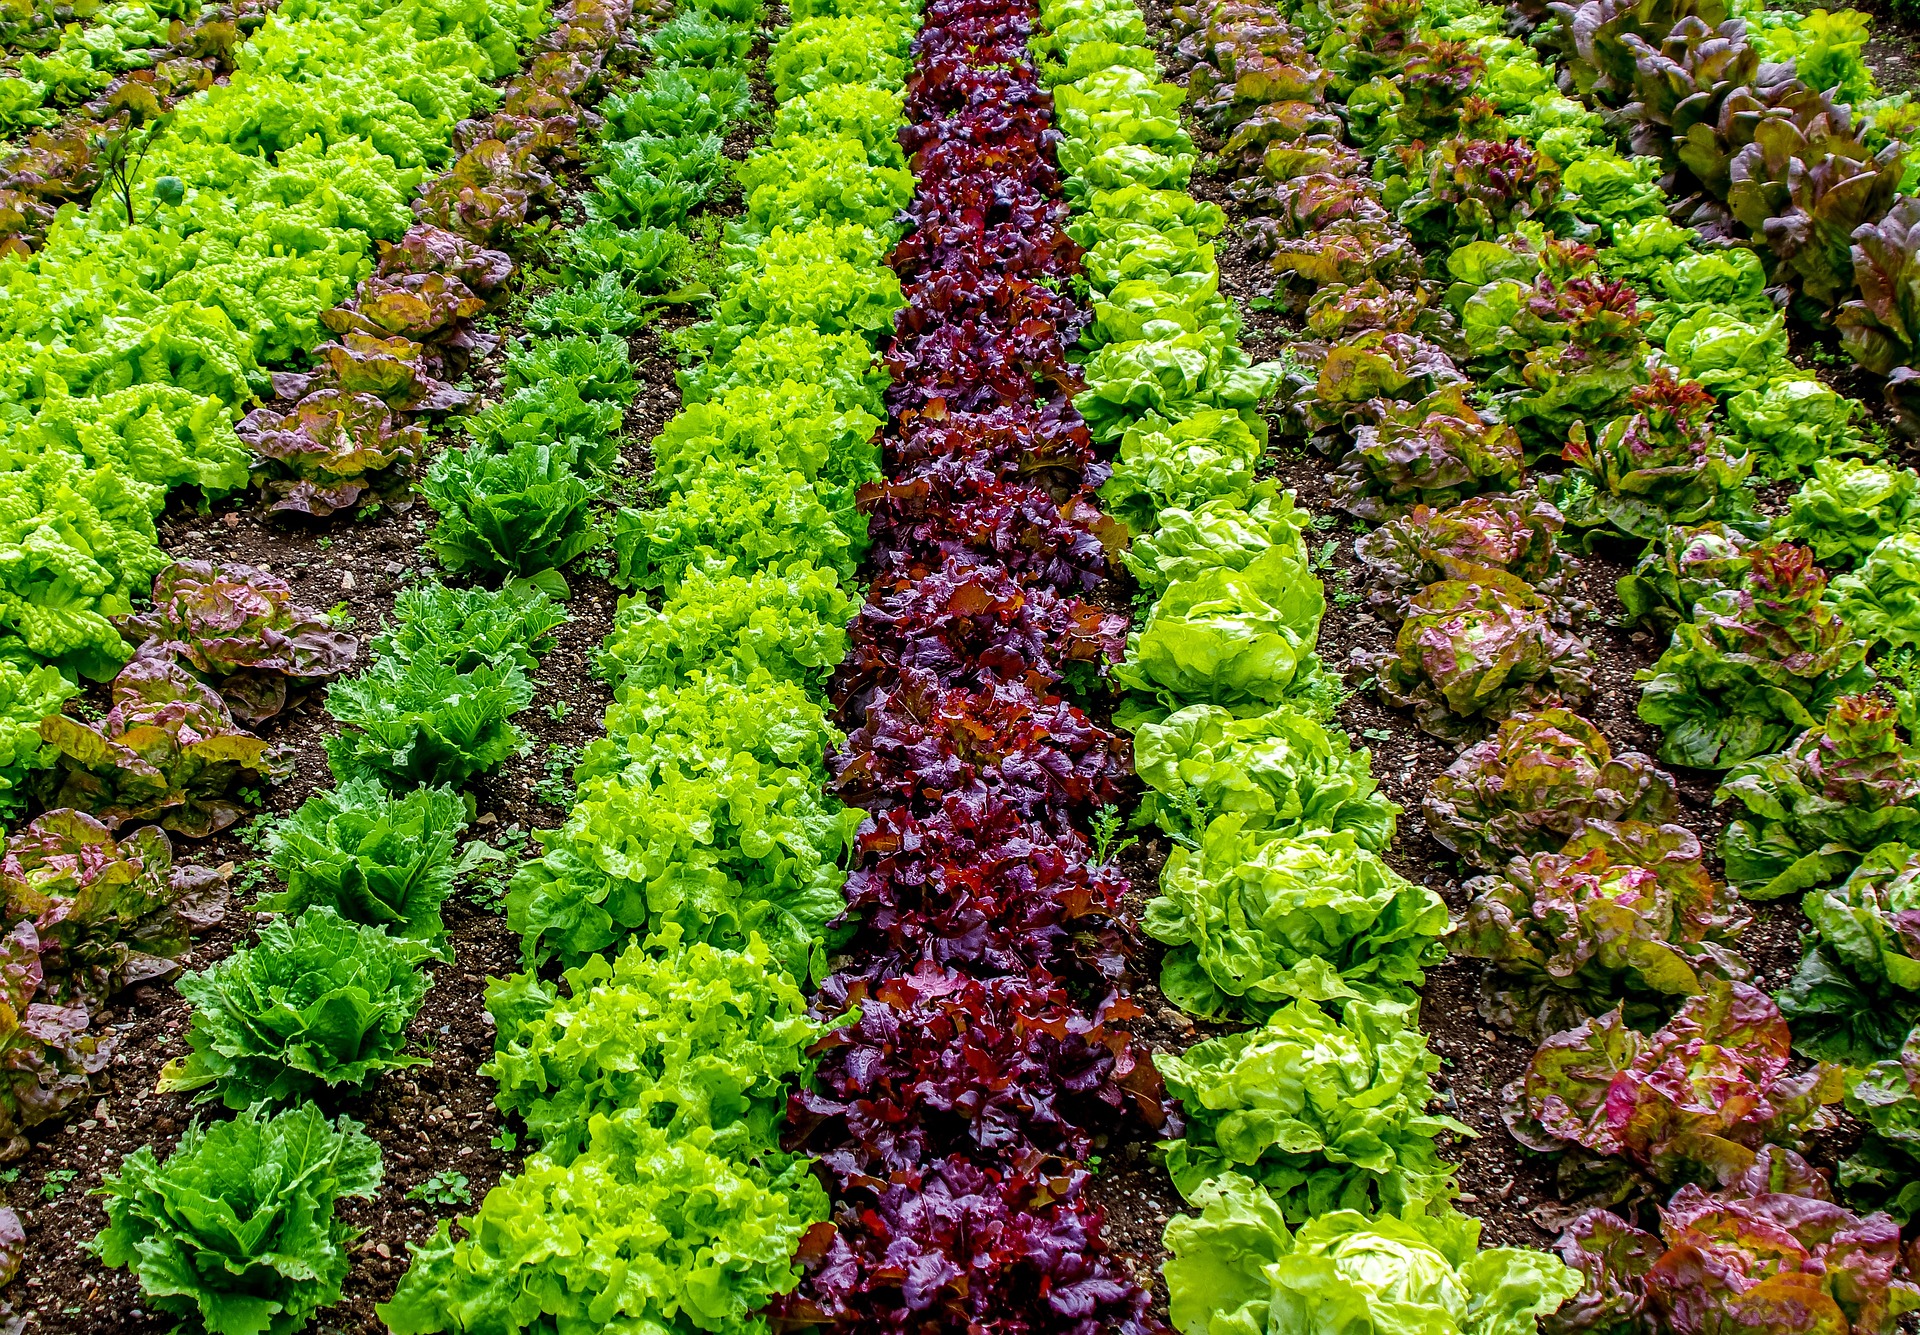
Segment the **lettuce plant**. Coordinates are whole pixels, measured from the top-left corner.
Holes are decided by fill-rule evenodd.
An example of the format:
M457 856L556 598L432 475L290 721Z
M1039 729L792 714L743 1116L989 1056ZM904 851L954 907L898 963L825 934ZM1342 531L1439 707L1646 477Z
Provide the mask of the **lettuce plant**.
M828 1216L828 1199L805 1159L771 1150L739 1159L705 1127L674 1136L639 1110L624 1110L592 1122L589 1148L565 1166L540 1153L490 1191L456 1240L446 1219L425 1243L412 1244L412 1261L392 1299L376 1309L393 1335L466 1331L471 1313L491 1312L494 1328L509 1332L622 1321L641 1329L749 1330L751 1315L799 1283L793 1259L805 1235ZM579 1246L555 1246L562 1237L580 1239Z
M838 974L825 982L815 1006L820 1018L848 1015L819 1042L819 1070L811 1087L794 1091L786 1116L792 1137L820 1153L822 1165L843 1185L911 1171L956 1153L984 1165L1015 1169L1035 1156L1084 1161L1093 1145L1091 1128L1120 1119L1161 1125L1166 1119L1158 1076L1127 1031L1126 1022L1142 1012L1128 999L1112 993L1089 1013L1046 975L980 979L925 961L904 976L867 979Z
M1400 807L1378 791L1367 750L1352 748L1345 735L1283 708L1241 719L1219 706L1198 704L1173 712L1164 721L1139 725L1134 737L1134 769L1150 790L1141 801L1139 820L1151 820L1180 841L1196 844L1215 815L1231 812L1242 814L1247 829L1267 832L1271 837L1290 837L1310 830L1351 832L1362 849L1383 853L1392 840Z
M422 657L407 661L381 657L360 675L336 682L328 689L327 708L344 729L325 741L330 764L339 780L366 775L397 789L440 784L458 784L498 766L526 744L525 734L510 719L533 703L535 687L516 662L499 667L483 664L466 671Z
M151 610L126 618L120 626L140 656L177 659L216 688L237 719L256 724L278 713L285 705L290 681L321 682L349 669L358 652L357 638L331 626L322 614L292 603L292 588L279 577L246 565L218 566L204 561L179 561L155 577Z
M376 394L324 387L310 392L290 406L278 402L251 411L235 428L240 439L255 452L254 477L274 512L305 513L320 519L404 488L406 472L418 457L424 442L424 428L405 424Z
M31 772L52 767L60 753L43 740L38 726L43 718L59 713L65 701L80 693L80 687L50 664L24 669L10 662L0 661L0 818L14 815L26 801Z
M771 465L743 465L716 460L667 494L655 509L620 509L611 522L611 543L620 585L672 591L694 568L713 579L801 559L851 582L867 544L867 523L849 490Z
M1446 908L1437 894L1398 875L1346 831L1275 839L1245 828L1246 817L1233 812L1213 819L1194 849L1175 846L1162 873L1160 896L1149 903L1142 924L1148 934L1172 947L1162 965L1161 984L1169 1000L1198 1015L1266 1014L1292 999L1333 1000L1356 996L1401 999L1424 978L1423 967L1444 957L1437 938L1446 929Z
M1696 608L1712 594L1744 587L1751 568L1750 551L1757 543L1742 530L1714 520L1697 526L1676 525L1665 530L1643 553L1630 573L1617 581L1617 592L1631 622L1644 622L1666 636L1677 622L1694 620Z
M1870 675L1862 664L1866 648L1822 599L1827 579L1806 547L1770 542L1751 549L1742 586L1711 593L1695 607L1693 618L1676 626L1673 642L1651 669L1635 675L1643 685L1638 717L1664 731L1659 757L1665 762L1723 770L1778 748L1799 731L1814 725L1835 700L1864 686Z
M479 588L455 589L434 581L403 588L394 598L394 621L371 642L377 658L409 662L422 659L468 673L481 665L504 669L513 664L530 673L557 642L551 632L570 621L569 616L542 591L511 587L494 590Z
M203 837L234 824L245 810L232 794L244 784L263 785L275 782L291 768L281 751L238 727L221 697L168 658L139 658L128 664L113 681L114 706L98 724L87 724L60 714L47 715L39 724L40 738L60 753L57 769L37 775L34 784L48 805L85 810L111 823L154 818L166 829L192 837Z
M1843 451L1867 452L1867 443L1857 423L1863 412L1861 402L1813 378L1778 370L1762 387L1744 390L1727 401L1727 431L1754 456L1756 469L1763 475L1776 478L1798 476L1803 470Z
M1862 1064L1897 1053L1920 1015L1920 936L1914 926L1920 903L1920 855L1903 843L1888 842L1869 851L1843 882L1815 886L1800 902L1812 930L1802 941L1807 950L1794 977L1775 995L1784 1014L1793 1024L1796 1051L1820 1059Z
M460 870L453 853L469 816L465 799L449 787L420 787L396 797L374 776L344 778L335 788L319 791L265 833L269 862L287 889L261 898L255 906L259 911L302 915L311 908L335 911L348 921L377 927L443 956L447 950L440 909Z
M1859 295L1843 304L1834 319L1843 344L1853 359L1875 375L1888 375L1898 366L1913 364L1920 344L1920 247L1920 202L1906 196L1893 202L1882 218L1865 220L1852 237L1852 278Z
M1154 1061L1185 1114L1185 1134L1162 1149L1174 1184L1189 1201L1204 1184L1232 1171L1260 1183L1293 1223L1341 1209L1399 1214L1414 1202L1443 1202L1453 1195L1452 1168L1437 1155L1433 1141L1442 1134L1472 1135L1459 1121L1426 1111L1434 1096L1429 1078L1441 1067L1418 1030L1416 1005L1349 1000L1337 1018L1319 1004L1301 1000L1275 1012L1262 1028L1206 1040L1177 1055L1158 1054Z
M1920 532L1897 532L1885 538L1869 552L1858 570L1841 575L1830 587L1829 598L1835 610L1861 641L1898 648L1920 646Z
M1910 1031L1890 1059L1861 1064L1851 1073L1844 1103L1847 1111L1869 1128L1857 1151L1839 1164L1837 1177L1845 1197L1855 1205L1879 1206L1905 1224L1920 1212L1920 1043Z
M380 1149L358 1124L343 1116L331 1126L317 1107L305 1102L274 1116L257 1107L208 1126L193 1121L164 1163L145 1145L129 1155L100 1188L109 1222L92 1244L104 1265L128 1269L139 1279L146 1304L183 1321L196 1321L214 1335L290 1335L304 1328L319 1309L339 1301L357 1231L334 1216L339 1199L373 1197L383 1176Z
M89 1033L90 1014L85 1006L37 1000L43 984L40 941L33 923L21 920L0 942L0 1059L6 1075L0 1079L0 1157L17 1158L30 1147L24 1132L53 1118L92 1091L94 1077L107 1067L117 1045L115 1035Z
M1277 704L1310 683L1319 666L1313 651L1325 602L1320 580L1286 548L1274 547L1239 571L1221 567L1169 585L1127 641L1125 659L1114 667L1114 679L1137 690L1153 692L1166 702L1203 701L1225 705Z
M1788 518L1774 528L1775 536L1808 545L1820 561L1851 566L1866 558L1884 539L1896 533L1920 531L1920 474L1909 468L1892 468L1857 460L1823 458L1813 463L1813 475L1790 500Z
M1379 423L1364 425L1355 430L1353 448L1338 471L1342 507L1363 518L1381 521L1418 504L1442 509L1477 493L1510 491L1519 484L1523 471L1523 448L1512 428L1483 418L1466 400L1464 387L1452 384L1410 405L1396 402L1384 406Z
M1243 570L1275 546L1283 549L1304 566L1308 561L1304 535L1310 516L1295 508L1292 493L1280 491L1275 481L1256 482L1244 504L1239 496L1216 497L1192 509L1170 507L1159 512L1155 529L1134 538L1119 555L1145 594L1156 599L1175 581L1191 580L1215 568Z
M241 948L204 970L179 979L178 990L194 1007L187 1037L189 1053L163 1069L158 1087L164 1091L197 1091L196 1101L217 1098L235 1110L259 1103L280 1104L306 1097L321 1087L362 1087L380 1072L428 1063L428 1057L406 1055L406 1031L433 980L417 967L418 953L375 927L357 925L322 906L268 922L255 945Z
M1500 871L1516 856L1558 852L1590 822L1636 822L1660 826L1678 818L1678 798L1673 778L1640 752L1614 753L1604 734L1588 720L1564 708L1553 707L1504 719L1494 733L1465 750L1432 784L1423 805L1428 831L1437 841L1483 871Z
M1104 506L1138 534L1153 534L1160 526L1161 511L1172 509L1195 511L1216 499L1241 507L1252 496L1255 470L1265 446L1239 414L1222 409L1207 409L1173 424L1148 413L1122 433L1111 476L1099 493Z
M1356 664L1372 669L1382 698L1391 705L1414 710L1417 724L1433 736L1467 738L1514 714L1583 698L1592 691L1594 665L1582 640L1550 625L1546 605L1521 581L1500 571L1484 570L1469 580L1445 580L1428 586L1411 600L1393 650L1369 656L1356 653Z
M1658 1210L1659 1235L1647 1234L1606 1209L1588 1210L1569 1223L1556 1248L1585 1281L1578 1295L1541 1324L1546 1335L1584 1335L1623 1328L1674 1331L1693 1328L1702 1313L1727 1332L1826 1331L1892 1335L1901 1316L1920 1307L1920 1286L1901 1247L1899 1226L1885 1214L1857 1215L1833 1202L1825 1176L1791 1150L1770 1146L1716 1189L1688 1183Z
M79 811L57 810L43 814L8 837L0 867L0 886L8 922L31 922L37 945L41 1000L53 1005L96 1009L122 987L172 977L188 947L190 934L218 923L225 914L227 875L209 868L174 864L169 837L157 826L142 826L119 840L103 823Z
M557 569L600 543L605 536L592 520L590 505L601 489L598 481L579 474L577 449L548 442L525 441L499 453L479 446L443 451L421 484L421 492L440 517L426 541L447 568L491 579L531 575Z
M657 937L628 945L613 962L599 953L564 974L565 994L530 972L488 982L487 1005L496 1025L496 1056L481 1070L498 1084L497 1107L520 1115L537 1150L560 1166L569 1165L589 1148L591 1119L625 1109L639 1109L677 1138L697 1126L715 1133L710 1149L744 1161L777 1146L787 1081L803 1078L812 1065L807 1051L825 1030L807 1016L807 1001L756 935L739 951L681 942L676 927Z
M1558 852L1513 859L1501 875L1476 877L1464 887L1472 896L1449 942L1453 952L1492 963L1483 980L1481 1011L1495 1025L1536 1038L1571 1026L1621 1000L1636 1021L1657 1020L1672 998L1698 995L1707 976L1745 978L1749 970L1727 945L1748 923L1703 865L1700 841L1682 826L1596 820L1586 823Z
M1468 578L1480 568L1502 571L1526 582L1555 609L1557 619L1565 620L1583 608L1570 579L1578 567L1556 542L1565 524L1561 513L1547 500L1523 494L1474 496L1442 510L1420 503L1355 541L1354 554L1369 573L1368 604L1396 618L1403 616L1410 597L1427 586L1443 580Z
M1200 1213L1177 1217L1167 1226L1164 1244L1171 1257L1163 1264L1173 1328L1181 1335L1232 1335L1240 1331L1321 1329L1344 1320L1373 1331L1418 1330L1447 1335L1524 1335L1580 1290L1580 1275L1550 1255L1521 1248L1479 1248L1479 1221L1445 1208L1410 1207L1399 1216L1341 1209L1322 1214L1292 1232L1279 1205L1259 1183L1231 1171L1199 1189L1192 1200Z
M1881 842L1920 843L1920 763L1897 732L1897 708L1882 696L1867 694L1839 698L1820 724L1801 734L1782 752L1743 763L1729 771L1715 797L1716 804L1738 799L1737 814L1723 837L1721 850L1729 880L1751 899L1774 899L1843 877Z
M1667 335L1664 352L1682 377L1702 384L1721 398L1764 389L1777 372L1790 368L1782 315L1751 322L1712 307L1679 321Z
M1562 455L1577 470L1560 497L1569 523L1583 527L1604 526L1632 538L1655 539L1673 525L1729 517L1742 500L1740 486L1752 467L1748 456L1730 454L1707 420L1715 402L1697 382L1682 382L1663 369L1656 371L1650 383L1632 390L1633 416L1613 418L1591 441L1580 423Z
M1801 1150L1808 1135L1831 1122L1826 1108L1841 1100L1842 1069L1824 1064L1792 1073L1789 1027L1768 995L1743 982L1705 978L1701 994L1687 1001L1670 1021L1649 1037L1627 1026L1621 1007L1544 1040L1524 1076L1505 1091L1507 1126L1522 1144L1545 1153L1577 1147L1624 1162L1660 1182L1723 1181L1750 1167L1765 1145Z

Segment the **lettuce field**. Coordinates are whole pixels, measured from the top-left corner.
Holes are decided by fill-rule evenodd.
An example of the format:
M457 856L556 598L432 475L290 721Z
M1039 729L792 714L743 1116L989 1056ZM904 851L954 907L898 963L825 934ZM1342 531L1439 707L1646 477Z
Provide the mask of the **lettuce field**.
M1920 111L1901 17L1718 0L526 0L0 0L0 1332L420 1335L1894 1335L1920 1315Z

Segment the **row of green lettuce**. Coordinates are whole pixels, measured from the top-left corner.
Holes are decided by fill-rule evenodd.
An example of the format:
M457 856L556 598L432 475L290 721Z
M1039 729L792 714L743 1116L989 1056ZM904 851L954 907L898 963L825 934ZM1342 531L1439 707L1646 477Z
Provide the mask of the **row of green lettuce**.
M340 4L299 2L280 8L237 53L232 77L182 102L148 145L127 199L63 208L38 252L0 259L0 543L8 554L0 584L0 658L24 666L53 662L69 673L110 677L128 654L108 618L126 613L167 559L156 543L154 519L174 486L218 495L247 485L249 457L233 430L244 404L270 388L267 368L312 348L322 338L319 315L353 294L376 240L397 240L411 224L413 188L449 156L455 123L497 99L490 83L516 67L521 49L549 23L545 3L354 0Z
M697 16L726 37L693 58L657 61L636 89L607 103L603 170L587 224L561 243L566 254L611 255L635 226L685 226L685 207L660 203L658 181L734 178L744 207L725 224L710 319L669 337L690 362L679 374L683 407L650 442L649 504L622 506L605 526L617 580L630 588L596 663L616 689L604 728L576 768L573 810L511 882L508 923L522 938L528 971L490 984L487 1003L497 1026L496 1101L534 1152L467 1217L420 1246L383 1318L395 1333L600 1326L764 1330L757 1312L800 1280L794 1257L829 1209L810 1159L780 1150L788 1082L805 1081L821 1029L802 991L822 975L859 813L826 796L828 754L841 743L824 698L860 597L851 580L866 541L854 491L879 475L875 433L885 414L875 348L900 305L899 282L885 261L913 186L896 140L915 13L908 5L800 4L770 49L765 70L777 104L768 144L735 165L718 159L720 141L753 112L745 65L757 10ZM588 391L590 364L555 359L535 392ZM625 286L612 269L594 284Z
M1185 193L1197 155L1178 118L1183 90L1160 81L1140 10L1131 0L1071 0L1043 7L1050 79L1093 310L1080 408L1098 438L1118 448L1102 497L1136 535L1124 559L1149 606L1114 677L1133 694L1116 715L1134 731L1136 771L1150 790L1140 812L1175 843L1143 926L1168 947L1160 982L1169 1000L1206 1019L1248 1026L1155 1062L1187 1114L1186 1134L1164 1151L1175 1185L1198 1212L1169 1224L1165 1271L1174 1325L1184 1333L1315 1327L1333 1318L1416 1321L1447 1329L1521 1332L1580 1288L1576 1273L1535 1251L1477 1248L1479 1224L1452 1209L1453 1170L1435 1151L1436 1138L1468 1129L1427 1109L1438 1064L1419 1031L1417 987L1448 923L1444 902L1381 861L1400 809L1376 789L1367 752L1327 725L1343 691L1313 653L1326 602L1308 555L1309 517L1258 470L1268 439L1258 404L1280 381L1278 365L1250 366L1238 345L1239 317L1221 292L1212 241L1226 223L1220 210Z
M326 743L334 784L264 831L269 864L285 887L252 905L269 916L257 939L177 983L190 1008L186 1054L163 1069L158 1089L223 1104L237 1115L208 1125L196 1119L167 1159L140 1148L102 1183L109 1223L91 1245L104 1263L133 1271L147 1305L222 1335L298 1330L341 1296L359 1231L335 1215L339 1200L376 1195L384 1178L380 1146L349 1116L330 1121L314 1100L345 1096L430 1059L408 1051L408 1032L433 982L427 962L454 960L441 906L459 881L499 856L479 842L461 846L475 809L464 788L532 745L514 719L534 703L533 673L567 617L539 584L480 567L497 587L450 588L434 579L401 592L364 670L327 688L326 707L340 728ZM194 669L211 678L251 720L276 711L285 688L263 706L251 696L274 671L330 676L354 656L352 641L327 631L319 615L289 605L235 625L231 608L258 607L286 588L258 570L175 566L164 605L140 620L175 635ZM519 439L568 422L520 387L544 379L557 359L600 354L590 400L631 401L636 383L620 339L578 336L509 346L502 370L505 400L461 423L477 451L496 433ZM624 35L627 12L567 9L562 36L586 75ZM218 784L239 777L214 756L185 784L209 813L170 811L161 817L177 829L187 817L216 829L238 814ZM452 537L489 521L440 491L429 490L439 516L428 542L450 570L477 573ZM536 67L507 88L543 87L548 74ZM199 640L220 625L229 638ZM476 259L454 247L453 263Z

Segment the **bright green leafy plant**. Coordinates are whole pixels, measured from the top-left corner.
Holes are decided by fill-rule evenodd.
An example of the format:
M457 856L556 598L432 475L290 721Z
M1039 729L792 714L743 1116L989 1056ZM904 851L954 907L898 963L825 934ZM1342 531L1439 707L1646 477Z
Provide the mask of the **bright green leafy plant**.
M805 1052L824 1030L807 1016L807 1001L756 935L737 951L684 941L671 924L660 936L630 944L612 964L600 953L565 974L565 994L530 972L490 982L486 1002L496 1024L496 1056L482 1071L498 1083L497 1107L521 1115L536 1148L559 1165L570 1164L589 1147L592 1118L637 1108L676 1139L698 1126L714 1132L710 1150L742 1161L775 1148L786 1104L785 1082L803 1077L810 1064Z
M477 447L443 451L421 484L421 492L440 517L427 539L429 547L449 569L492 579L529 576L559 568L602 542L604 535L593 522L589 505L602 489L598 481L582 475L577 447L528 440L502 453Z
M1171 1258L1162 1266L1169 1293L1171 1322L1180 1335L1244 1335L1248 1332L1320 1330L1350 1322L1355 1330L1433 1335L1532 1335L1542 1314L1553 1312L1581 1289L1581 1275L1549 1254L1514 1248L1478 1248L1480 1223L1448 1209L1410 1209L1401 1217L1335 1209L1291 1232L1278 1203L1257 1182L1230 1172L1195 1193L1199 1215L1176 1218L1166 1229L1165 1244Z
M1903 843L1886 843L1870 851L1844 882L1815 887L1800 902L1812 930L1802 941L1807 950L1794 977L1775 995L1784 1014L1792 1023L1795 1049L1814 1058L1862 1064L1895 1054L1920 1016L1920 887L1920 854Z
M1910 469L1894 468L1853 460L1823 458L1813 464L1813 475L1790 500L1789 517L1775 528L1776 536L1809 545L1818 559L1852 566L1868 556L1886 537L1898 532L1920 529L1920 475Z
M374 926L443 955L447 950L440 909L460 869L455 859L456 842L468 823L466 799L447 787L421 787L397 796L371 775L344 779L333 789L317 792L290 815L268 828L266 843L270 864L286 885L285 891L260 898L257 910L298 915L316 907L336 911L347 921Z
M459 783L495 767L525 746L526 736L510 719L533 702L535 687L516 663L497 668L484 664L466 672L421 657L405 662L389 658L376 661L363 674L334 683L327 694L327 707L344 729L326 741L329 761L338 779L368 774L395 788Z
M178 990L193 1005L187 1056L169 1063L159 1078L161 1091L197 1091L197 1100L218 1099L237 1111L259 1102L278 1104L307 1096L322 1086L360 1088L380 1072L423 1064L429 1059L405 1054L406 1031L432 982L416 965L418 953L375 927L355 925L327 907L313 907L295 917L280 917L262 928L259 942L178 981Z
M1400 807L1378 791L1366 749L1353 749L1343 734L1283 708L1240 720L1224 708L1201 704L1178 710L1159 723L1144 723L1135 731L1134 770L1151 790L1141 801L1140 820L1151 820L1183 842L1196 843L1215 814L1240 813L1246 829L1282 838L1311 830L1352 832L1361 848L1382 853L1391 841Z
M1829 597L1837 613L1861 641L1898 648L1920 646L1920 532L1897 532L1885 538L1868 553L1859 569L1840 576L1830 585Z
M1452 1168L1435 1152L1434 1139L1443 1133L1474 1134L1452 1118L1427 1113L1433 1094L1430 1078L1441 1066L1419 1031L1414 1004L1349 1000L1337 1018L1317 1003L1300 1001L1276 1011L1261 1028L1208 1040L1179 1055L1157 1055L1154 1062L1186 1113L1185 1135L1163 1147L1174 1185L1191 1201L1203 1184L1231 1171L1262 1185L1293 1223L1340 1209L1401 1214L1410 1203L1446 1201L1453 1193Z
M1194 850L1175 846L1162 873L1159 897L1150 902L1142 922L1148 934L1172 947L1162 965L1161 986L1170 1000L1199 1015L1246 1014L1259 1017L1294 999L1324 1001L1358 996L1402 1000L1424 978L1423 967L1444 957L1438 939L1447 927L1447 909L1437 894L1398 875L1347 831L1274 839L1246 829L1246 817L1234 812L1213 819Z
M196 1321L214 1335L289 1335L305 1328L317 1310L339 1300L357 1231L334 1218L338 1199L372 1197L381 1182L381 1151L359 1125L344 1117L332 1126L310 1102L271 1117L258 1107L209 1126L193 1123L164 1163L147 1146L136 1150L101 1185L109 1223L93 1244L104 1265L129 1269L139 1279L146 1303L183 1321Z

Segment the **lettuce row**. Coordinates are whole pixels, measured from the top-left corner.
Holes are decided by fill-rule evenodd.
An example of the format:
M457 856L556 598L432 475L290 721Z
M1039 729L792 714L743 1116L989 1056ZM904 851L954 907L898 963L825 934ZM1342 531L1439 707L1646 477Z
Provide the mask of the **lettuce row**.
M1431 891L1402 880L1369 852L1391 841L1397 807L1374 795L1367 753L1320 725L1339 695L1313 682L1312 649L1325 603L1295 530L1253 521L1269 502L1250 482L1266 432L1255 405L1278 386L1277 374L1218 358L1222 381L1249 385L1244 402L1105 390L1101 375L1130 352L1098 323L1089 333L1089 394L1143 417L1139 429L1110 429L1120 446L1107 494L1137 531L1135 550L1152 558L1191 531L1168 578L1141 580L1156 598L1115 677L1155 697L1133 711L1138 772L1155 790L1140 819L1154 818L1178 839L1144 929L1171 945L1160 982L1170 1000L1201 1014L1264 1021L1266 1027L1209 1042L1158 1063L1188 1113L1187 1135L1166 1151L1177 1187L1205 1212L1167 1227L1173 1324L1185 1334L1309 1324L1392 1301L1437 1330L1520 1330L1578 1290L1578 1276L1545 1256L1500 1250L1477 1253L1478 1224L1451 1210L1452 1173L1435 1152L1434 1137L1466 1129L1427 1112L1434 1059L1414 1025L1422 966L1437 959L1447 910ZM1183 184L1178 141L1166 137L1182 93L1155 80L1157 67L1131 2L1061 0L1043 6L1043 51L1061 62L1065 164L1099 164L1068 192L1088 209L1076 219L1097 307L1107 289L1145 306L1153 290L1214 292L1219 280L1205 236L1222 225L1184 195L1151 188ZM1201 417L1239 407L1256 433L1239 459L1211 448L1165 448L1182 437L1210 445ZM1217 303L1168 331L1195 344L1236 347L1238 320ZM1099 248L1109 240L1169 260L1115 287L1102 271ZM1338 1089L1320 1071L1364 1073ZM1296 1238L1287 1222L1314 1219Z
M507 911L530 965L556 958L568 968L560 987L528 972L492 985L499 1108L518 1114L537 1153L492 1191L457 1239L444 1222L379 1313L396 1333L614 1321L711 1330L765 1330L757 1311L799 1282L793 1258L829 1208L807 1157L780 1148L785 1082L807 1077L820 1028L799 989L823 969L827 924L842 913L846 854L862 814L826 795L826 756L841 740L821 707L824 679L847 651L852 571L867 536L852 495L878 473L871 444L886 379L872 352L900 297L883 259L909 185L892 145L913 12L900 6L797 6L768 63L781 102L772 143L736 165L716 156L719 142L751 107L744 68L758 8L728 3L687 10L646 37L655 64L632 89L609 99L589 223L561 244L578 302L551 301L553 332L603 338L651 299L690 299L681 247L659 241L732 172L749 206L727 229L712 318L687 334L682 409L656 439L648 503L618 510L608 526L625 597L597 665L616 684L616 703L578 771L579 802L512 882ZM547 345L530 356L524 393L586 392L608 359ZM559 1235L590 1239L585 1250L554 1251ZM630 258L668 256L652 269Z

